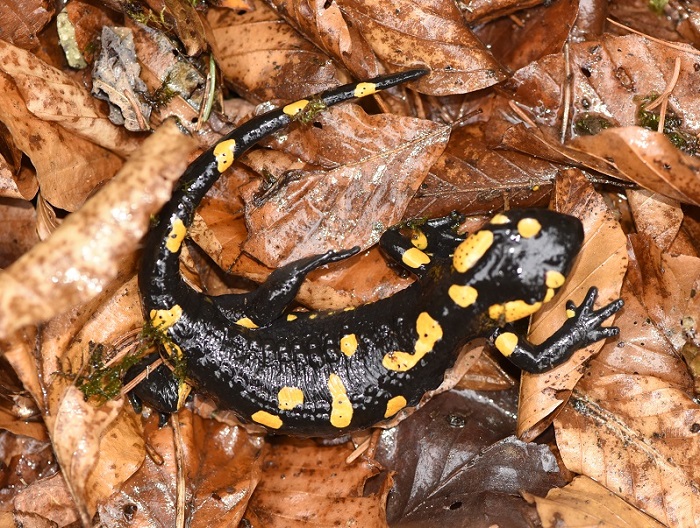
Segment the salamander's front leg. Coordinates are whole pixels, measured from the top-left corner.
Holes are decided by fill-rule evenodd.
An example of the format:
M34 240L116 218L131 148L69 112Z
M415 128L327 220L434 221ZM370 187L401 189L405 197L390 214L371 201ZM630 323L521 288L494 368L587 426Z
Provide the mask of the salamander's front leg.
M455 232L465 217L456 213L447 216L419 222L410 222L397 225L390 228L382 235L379 242L381 250L405 269L419 276L424 275L436 258L441 259L450 259L455 248L465 239Z
M595 311L593 307L597 294L597 289L593 286L588 292L582 304L577 308L572 301L567 301L567 313L569 317L560 330L540 345L533 345L526 340L518 337L512 330L511 325L496 329L489 337L490 342L515 365L524 370L533 373L540 373L552 368L566 361L574 352L602 339L618 335L620 330L616 327L601 327L603 322L618 311L624 305L621 298Z
M252 292L245 294L234 294L211 297L212 301L231 322L252 328L265 326L280 318L296 296L302 283L308 274L315 269L327 264L345 259L359 252L359 247L355 247L348 250L338 251L329 251L323 254L310 256L290 263L273 271L265 282Z

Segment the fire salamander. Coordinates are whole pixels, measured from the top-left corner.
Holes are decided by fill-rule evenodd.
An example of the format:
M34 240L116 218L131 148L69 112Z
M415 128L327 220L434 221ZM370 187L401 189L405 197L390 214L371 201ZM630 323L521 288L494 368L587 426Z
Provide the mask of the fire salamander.
M568 319L560 330L540 345L533 345L518 335L511 324L536 312L561 287L584 240L580 220L544 209L514 210L496 215L484 228L464 239L455 232L461 218L455 215L388 229L379 242L385 254L418 278L414 284L387 299L337 312L293 312L288 309L306 275L314 269L358 253L358 248L310 256L279 268L252 293L209 296L187 286L179 271L179 253L195 210L210 186L240 155L264 137L287 126L313 100L327 106L421 77L425 70L413 70L335 89L258 116L234 130L188 167L170 201L164 207L146 245L138 280L148 318L164 335L163 344L169 363L175 355L183 360L186 381L244 419L280 433L307 436L331 436L367 428L417 404L424 393L437 387L464 342L482 335L519 368L532 372L543 372L565 361L577 349L619 333L617 328L600 326L623 305L621 299L594 311L596 289L591 289L580 307L567 303ZM174 412L183 402L184 386L163 366L136 388L137 397L164 412Z

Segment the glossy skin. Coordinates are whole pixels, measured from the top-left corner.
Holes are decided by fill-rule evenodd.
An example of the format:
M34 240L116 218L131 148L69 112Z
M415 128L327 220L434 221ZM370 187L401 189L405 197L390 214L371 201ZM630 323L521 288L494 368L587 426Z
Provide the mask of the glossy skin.
M583 240L583 231L578 219L546 210L516 210L501 214L467 240L456 234L457 216L431 220L411 227L397 226L384 233L380 244L386 255L417 276L416 283L389 298L341 312L291 312L287 311L308 271L356 253L356 249L309 257L277 269L261 287L250 294L213 297L192 290L180 277L178 259L181 245L195 207L221 171L229 166L214 154L234 138L237 156L264 135L285 124L278 110L236 130L191 165L181 181L185 182L159 215L159 223L150 236L139 277L144 304L152 323L167 334L166 352L184 357L188 382L217 401L222 408L234 410L244 419L286 434L329 436L367 428L418 402L424 393L439 386L464 342L482 335L516 365L530 372L541 372L565 361L576 349L618 333L617 327L602 328L600 324L622 306L619 300L598 311L591 311L596 292L592 290L580 308L573 311L564 327L543 344L535 346L517 336L510 323L534 313L562 285ZM174 401L172 376L146 381L138 395L161 411L173 411L183 400ZM371 83L392 85L405 79L394 77ZM349 96L354 94L355 84L337 90ZM401 74L413 79L422 71Z

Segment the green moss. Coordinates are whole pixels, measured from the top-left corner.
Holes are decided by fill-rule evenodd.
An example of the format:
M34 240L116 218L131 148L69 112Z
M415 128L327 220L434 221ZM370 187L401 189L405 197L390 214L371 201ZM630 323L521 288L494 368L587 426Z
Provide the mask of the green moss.
M293 116L292 120L300 122L304 124L308 124L312 122L317 116L319 114L324 111L328 107L319 99L311 99L303 110Z
M82 391L86 400L93 398L99 403L104 403L119 396L123 386L123 379L127 371L141 360L147 352L164 345L174 346L169 336L146 321L138 337L138 345L119 362L112 365L107 366L111 356L115 356L113 347L100 343L90 342L88 363L83 373L74 380L78 389ZM170 360L174 366L175 375L179 379L184 379L186 371L186 359L179 357L171 357Z
M663 133L675 147L687 154L695 156L700 155L700 142L697 137L682 130L683 119L671 112L667 112L665 117L664 124ZM653 95L642 99L637 115L638 125L653 131L658 131L660 120L660 114L645 108L651 101L655 100L659 96Z
M663 14L665 8L668 3L668 0L648 0L649 9L659 15Z
M76 385L83 393L86 400L93 397L101 403L111 400L120 394L122 386L122 379L128 369L141 359L141 355L138 351L132 354L127 354L121 362L107 367L108 358L111 348L100 343L89 342L89 357L86 372L75 380Z

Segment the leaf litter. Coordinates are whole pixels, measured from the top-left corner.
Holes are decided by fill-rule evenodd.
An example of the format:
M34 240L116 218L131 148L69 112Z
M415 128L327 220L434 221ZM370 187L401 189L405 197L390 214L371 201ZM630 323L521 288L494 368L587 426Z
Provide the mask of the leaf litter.
M38 0L15 0L0 8L0 219L0 347L7 362L0 362L0 524L83 526L223 526L548 526L607 523L619 526L700 526L698 484L700 417L696 396L700 275L699 140L700 12L691 2L580 2L369 2L365 0L163 3L69 1L59 23L52 6ZM135 273L141 238L197 147L165 120L174 120L204 148L253 113L338 84L419 65L430 67L432 74L412 85L324 113L308 126L295 125L245 157L215 187L198 212L186 263L189 277L211 293L238 291L262 280L280 263L327 249L359 245L368 251L309 276L297 300L310 308L341 308L385 297L411 283L388 266L372 245L384 229L399 220L458 211L467 214L466 232L499 208L548 204L583 219L587 241L563 293L532 321L531 337L537 343L560 325L565 299L580 300L590 284L600 287L602 303L621 295L627 304L615 319L622 335L577 353L569 363L541 376L521 376L518 398L511 374L470 349L436 396L395 427L333 446L260 436L197 399L160 429L156 413L136 414L124 398L88 402L74 384L87 373L91 351L104 351L104 362L144 327ZM114 68L99 60L106 25L121 35L110 52L126 58L131 88L118 86ZM86 68L68 68L64 49L78 53ZM89 91L99 80L109 102L99 101ZM120 126L125 117L146 135Z

